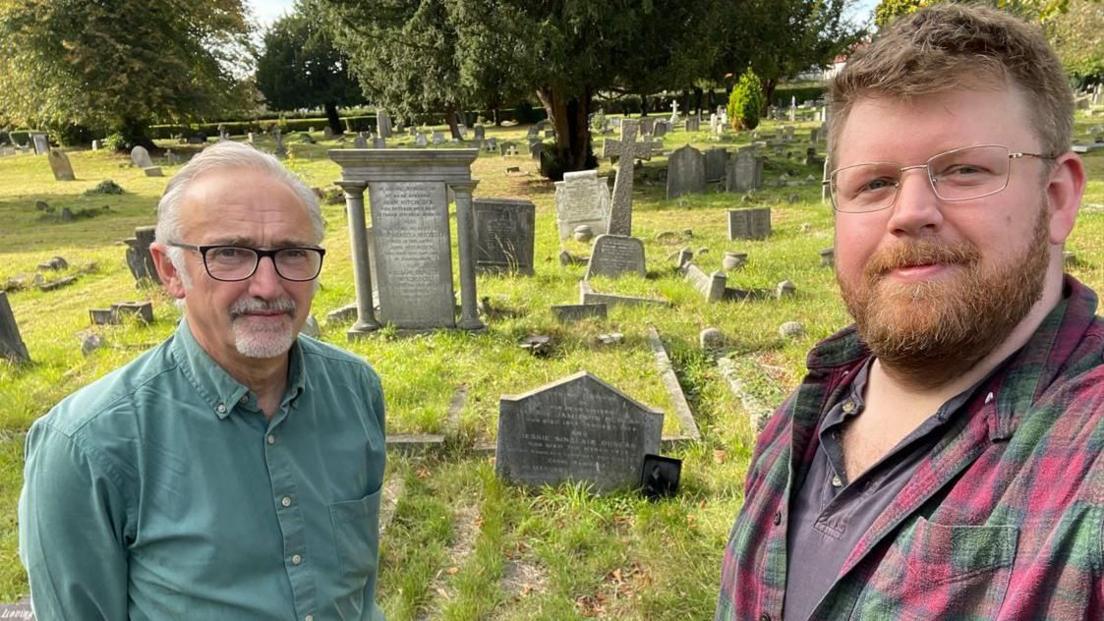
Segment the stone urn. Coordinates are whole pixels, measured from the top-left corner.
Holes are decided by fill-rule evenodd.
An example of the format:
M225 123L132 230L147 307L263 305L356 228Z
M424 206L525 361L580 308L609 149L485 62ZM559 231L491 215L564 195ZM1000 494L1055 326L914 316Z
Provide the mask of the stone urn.
M744 252L726 251L722 260L722 266L725 271L739 269L745 266L747 262L748 254Z

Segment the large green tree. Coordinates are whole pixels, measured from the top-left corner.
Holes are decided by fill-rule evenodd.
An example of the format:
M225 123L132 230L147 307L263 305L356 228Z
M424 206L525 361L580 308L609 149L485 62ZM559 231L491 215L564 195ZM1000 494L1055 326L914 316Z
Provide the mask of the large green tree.
M347 58L334 44L332 33L316 2L309 0L299 0L291 13L276 21L264 35L263 49L257 61L256 85L272 108L281 109L324 107L328 124L335 134L344 133L337 110L339 106L356 105L365 101L357 81L351 76Z
M71 125L122 133L130 143L152 145L145 133L153 121L180 122L222 113L248 102L246 85L237 77L246 74L250 56L249 28L241 0L174 0L170 2L150 2L146 0L20 0L0 3L0 40L4 40L4 52L0 57L0 75L4 76L0 107L11 122L61 129Z
M937 4L948 1L959 1L973 4L980 3L987 4L1003 9L1027 19L1047 22L1066 12L1071 4L1081 4L1086 0L882 0L875 9L874 16L875 24L882 28L891 22L898 16L914 12L922 7Z
M1104 3L1099 0L1071 0L1066 11L1056 16L1046 24L1045 29L1051 42L1069 73L1080 78L1095 78L1098 82L1104 80Z

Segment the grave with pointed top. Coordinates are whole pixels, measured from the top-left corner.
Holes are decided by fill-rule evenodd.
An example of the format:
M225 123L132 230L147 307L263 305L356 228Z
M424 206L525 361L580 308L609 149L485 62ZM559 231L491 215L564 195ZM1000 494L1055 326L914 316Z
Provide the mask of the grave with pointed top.
M29 353L22 339L10 305L5 292L0 291L0 357L5 358L15 363L30 362Z
M668 158L667 180L666 187L668 200L687 194L701 193L705 191L705 159L702 152L689 145L685 145L674 151Z

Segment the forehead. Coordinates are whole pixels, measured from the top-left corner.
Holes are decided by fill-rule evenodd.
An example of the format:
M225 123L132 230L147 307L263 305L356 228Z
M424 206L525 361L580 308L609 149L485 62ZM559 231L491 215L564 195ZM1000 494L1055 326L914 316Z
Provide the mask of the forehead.
M1026 98L1019 88L1003 85L981 89L958 89L904 99L877 94L860 97L854 101L840 130L835 148L836 167L867 161L920 162L937 153L960 147L981 144L1002 144L1017 150L1034 150L1038 142L1033 130Z
M296 240L309 241L314 236L307 204L286 183L261 170L246 168L230 168L207 172L195 179L181 197L180 220L185 233L194 238L197 234L209 241L213 239L270 240Z

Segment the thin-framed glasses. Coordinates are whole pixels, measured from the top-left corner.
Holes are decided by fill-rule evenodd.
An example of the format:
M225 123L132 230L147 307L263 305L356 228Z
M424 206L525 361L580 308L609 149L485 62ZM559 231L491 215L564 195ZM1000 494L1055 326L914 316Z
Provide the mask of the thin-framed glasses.
M317 247L292 247L272 249L258 249L249 247L230 245L204 245L200 246L171 242L167 245L198 252L201 256L206 270L210 277L216 280L229 282L245 280L253 276L257 269L261 258L268 257L272 260L277 274L285 280L299 282L313 280L320 274L325 250Z
M895 203L905 171L923 169L936 196L945 201L964 201L982 198L998 193L1006 188L1010 177L1011 161L1028 157L1049 160L1054 156L1025 152L1012 152L1004 145L987 144L958 148L934 155L923 164L903 166L893 162L868 162L834 169L823 183L829 186L834 209L846 213L863 213L889 208Z

